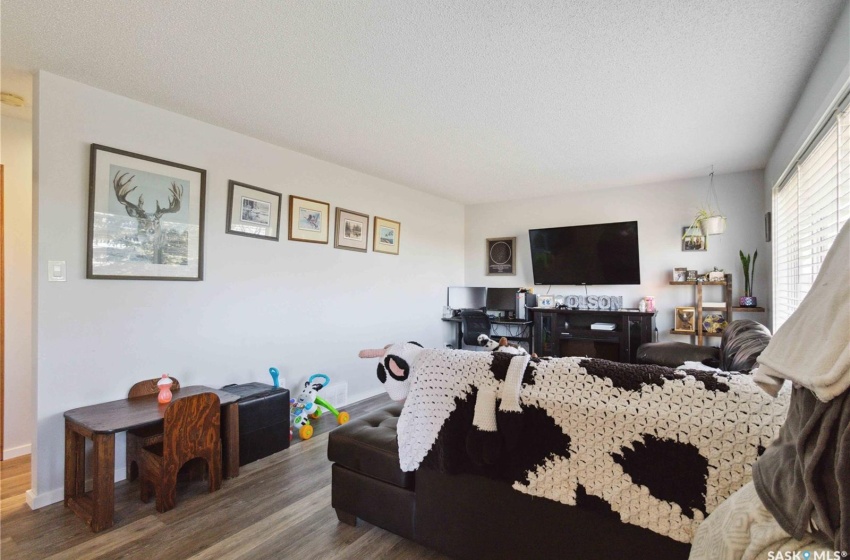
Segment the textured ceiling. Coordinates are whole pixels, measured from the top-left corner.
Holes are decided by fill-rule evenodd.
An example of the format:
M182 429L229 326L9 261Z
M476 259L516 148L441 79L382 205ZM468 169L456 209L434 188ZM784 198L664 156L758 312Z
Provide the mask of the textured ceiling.
M314 2L181 0L130 1L2 0L2 62L5 70L48 71L467 204L704 175L713 163L719 173L762 168L846 0L645 0L523 1L463 0L420 2L404 1L331 0Z

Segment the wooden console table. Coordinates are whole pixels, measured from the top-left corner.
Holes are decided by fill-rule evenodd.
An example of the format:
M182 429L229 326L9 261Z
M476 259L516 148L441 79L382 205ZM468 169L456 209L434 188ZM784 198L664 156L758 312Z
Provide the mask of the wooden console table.
M531 308L534 325L534 351L540 356L586 356L634 364L638 345L652 341L654 326L654 312L641 312L637 310L604 311L590 310L577 310L546 308ZM612 331L591 329L592 323L614 323L616 328Z
M88 524L94 533L113 526L114 521L114 507L115 433L162 422L167 405L157 403L157 394L125 399L65 411L65 461L64 504L71 509ZM173 391L173 400L209 391L218 395L222 409L222 446L227 449L228 463L223 465L223 476L228 479L239 475L239 446L238 395L202 386L189 386ZM93 440L93 488L91 492L85 492L85 437Z

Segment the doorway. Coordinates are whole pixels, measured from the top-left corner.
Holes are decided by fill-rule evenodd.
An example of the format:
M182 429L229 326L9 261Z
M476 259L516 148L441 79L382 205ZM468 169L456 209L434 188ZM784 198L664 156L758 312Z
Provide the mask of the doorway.
M4 208L3 204L4 196L4 166L0 163L0 461L3 461L4 439L4 426L5 398L4 386L5 370L5 265L4 242L5 235L4 222Z

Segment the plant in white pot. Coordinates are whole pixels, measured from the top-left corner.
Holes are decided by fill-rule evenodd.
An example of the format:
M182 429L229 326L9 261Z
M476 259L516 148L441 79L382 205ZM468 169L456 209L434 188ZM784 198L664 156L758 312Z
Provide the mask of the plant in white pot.
M699 227L704 236L721 234L725 232L726 226L726 217L720 215L719 211L715 211L710 207L700 208L696 213L691 227Z
M726 228L726 217L722 215L719 209L719 202L713 184L714 171L712 165L712 170L710 174L710 183L705 205L698 209L693 221L691 228L699 226L704 236L723 234ZM712 206L712 198L718 209L717 211Z
M743 267L744 277L744 296L740 297L739 304L742 307L757 307L757 298L752 295L752 291L754 280L755 264L757 257L757 250L753 253L751 258L750 254L745 254L739 249L739 256Z

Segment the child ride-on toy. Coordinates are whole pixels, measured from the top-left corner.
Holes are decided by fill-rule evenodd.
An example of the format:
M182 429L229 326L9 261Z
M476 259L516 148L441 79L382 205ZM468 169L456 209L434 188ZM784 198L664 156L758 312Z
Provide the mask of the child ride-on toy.
M310 424L309 418L320 418L323 408L335 415L338 425L346 424L350 418L349 414L344 411L339 411L317 394L319 390L330 383L329 377L323 374L314 374L308 380L298 397L290 400L291 411L290 428L290 440L293 436L293 431L297 426L299 435L303 441L309 439L313 436L313 428ZM313 382L319 378L323 378L323 382Z

